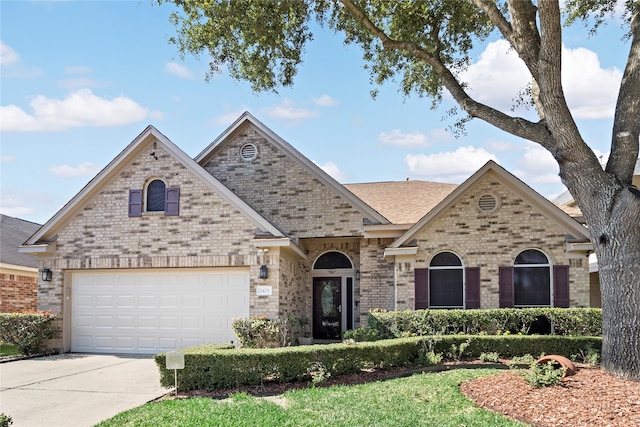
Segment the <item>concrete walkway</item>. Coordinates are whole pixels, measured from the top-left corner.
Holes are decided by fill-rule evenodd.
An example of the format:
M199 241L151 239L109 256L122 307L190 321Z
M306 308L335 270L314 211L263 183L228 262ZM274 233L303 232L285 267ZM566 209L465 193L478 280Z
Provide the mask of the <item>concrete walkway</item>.
M0 412L12 417L14 422L12 427L76 427L92 426L125 410L144 404L169 392L160 386L158 370L152 356L129 356L74 354L65 354L53 356L0 363Z

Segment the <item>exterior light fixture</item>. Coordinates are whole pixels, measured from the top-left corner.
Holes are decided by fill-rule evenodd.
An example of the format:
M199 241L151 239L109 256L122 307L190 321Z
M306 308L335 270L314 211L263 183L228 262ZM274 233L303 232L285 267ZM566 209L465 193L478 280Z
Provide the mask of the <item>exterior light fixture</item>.
M51 281L52 279L52 272L50 269L46 268L41 271L41 277L43 281Z
M633 195L640 198L640 189L632 185L633 186L629 186L628 189Z
M360 272L358 269L355 274L355 278L356 280L360 280Z
M268 277L268 268L266 265L262 265L260 268L259 273L259 278L262 279L267 279Z

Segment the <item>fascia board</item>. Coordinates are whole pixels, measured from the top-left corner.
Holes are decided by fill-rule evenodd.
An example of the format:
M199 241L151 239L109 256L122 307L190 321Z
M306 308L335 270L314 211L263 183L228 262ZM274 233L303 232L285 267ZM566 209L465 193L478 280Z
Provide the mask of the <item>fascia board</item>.
M390 247L384 249L383 255L383 259L387 259L392 257L413 256L417 255L418 247L411 247L402 247L398 248Z
M194 160L201 165L210 159L215 152L222 148L225 142L231 140L247 123L251 123L262 136L276 145L297 161L313 176L350 202L364 214L368 219L384 224L390 223L385 217L364 202L348 190L302 154L291 145L248 112L245 112L228 128L206 148L200 154L196 156Z
M254 239L253 242L254 246L259 249L270 248L280 248L287 249L293 252L298 255L301 259L306 260L308 259L307 255L289 238L280 238L278 239Z
M411 229L412 224L377 224L373 225L364 225L364 238L397 238L404 234L410 227Z

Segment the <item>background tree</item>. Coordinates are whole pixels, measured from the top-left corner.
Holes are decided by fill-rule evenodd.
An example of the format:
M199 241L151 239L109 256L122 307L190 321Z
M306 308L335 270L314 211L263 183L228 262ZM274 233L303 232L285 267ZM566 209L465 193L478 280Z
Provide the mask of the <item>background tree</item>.
M594 24L593 31L606 20L616 6L616 0L568 0L561 11L558 0L340 0L217 0L156 0L174 3L182 9L171 17L179 33L172 40L183 54L206 54L210 59L209 77L225 67L233 78L249 81L254 91L275 91L282 86L292 86L306 43L313 39L309 24L315 20L323 27L344 35L346 43L361 46L365 68L369 70L372 84L381 84L391 79L397 80L404 95L429 96L437 107L445 88L466 116L458 124L475 117L513 135L538 143L552 154L559 166L561 179L581 208L591 232L591 237L599 262L603 311L603 344L602 367L623 378L640 380L640 195L630 186L639 148L640 120L640 2L633 0L619 2L625 11L623 23L628 29L630 49L618 95L612 132L610 156L605 169L581 136L567 104L561 80L561 64L563 16L568 24L580 20ZM538 114L538 122L504 113L471 97L466 83L459 77L471 61L470 53L475 44L496 33L507 41L527 67L532 79L527 93Z

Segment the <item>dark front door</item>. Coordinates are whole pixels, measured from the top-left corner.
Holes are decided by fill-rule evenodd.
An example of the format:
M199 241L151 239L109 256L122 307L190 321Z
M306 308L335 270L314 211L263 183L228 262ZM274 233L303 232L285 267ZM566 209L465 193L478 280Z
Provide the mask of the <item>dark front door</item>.
M341 278L313 278L313 337L316 339L341 339L342 322L341 289Z

